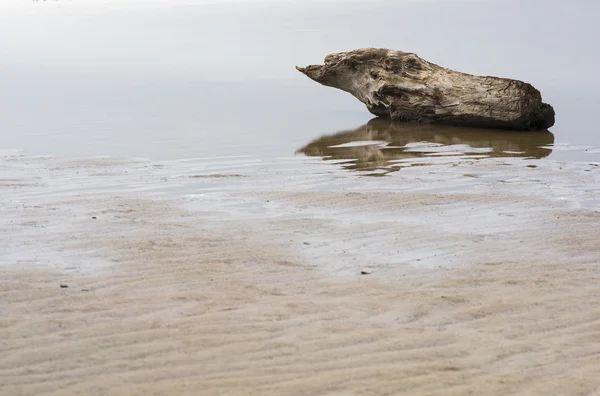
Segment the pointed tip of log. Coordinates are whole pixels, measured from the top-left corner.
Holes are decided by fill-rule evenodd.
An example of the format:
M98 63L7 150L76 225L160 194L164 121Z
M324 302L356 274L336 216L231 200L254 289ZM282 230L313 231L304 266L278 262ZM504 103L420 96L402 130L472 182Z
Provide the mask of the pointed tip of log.
M306 71L307 67L297 66L296 65L296 70L297 70L302 73L306 75L307 75L307 72Z
M310 65L305 67L297 66L296 65L296 69L311 79L317 82L322 83L323 75L323 66L321 65Z

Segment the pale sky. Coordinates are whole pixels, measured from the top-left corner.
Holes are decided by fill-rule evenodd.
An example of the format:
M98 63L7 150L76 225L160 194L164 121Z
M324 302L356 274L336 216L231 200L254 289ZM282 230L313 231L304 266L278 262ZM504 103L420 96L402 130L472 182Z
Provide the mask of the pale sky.
M0 8L23 9L29 9L35 7L54 7L58 5L65 6L101 6L125 8L142 6L147 7L182 5L219 5L235 3L236 4L262 4L266 3L271 4L282 4L295 2L300 3L305 3L322 4L322 2L347 4L348 3L360 3L362 0L45 0L2 0L0 3ZM397 0L406 3L410 2L437 1L450 1L448 0ZM371 3L376 3L383 0L371 0Z
M294 65L320 62L327 53L369 46L384 47L414 52L435 63L476 74L490 74L555 83L595 75L599 56L597 17L600 13L600 4L594 1L532 0L430 0L379 1L376 7L373 1L317 0L313 4L303 0L273 0L267 3L250 0L64 0L54 1L0 0L2 7L21 7L0 13L0 70L49 70L87 73L165 76L178 78L245 79L249 77L270 78L295 77ZM577 74L565 73L577 58Z
M321 63L326 54L364 47L383 47L412 52L431 62L462 72L520 79L532 83L558 111L556 133L564 133L568 141L588 144L591 136L597 136L596 105L600 81L596 76L600 65L599 26L600 2L591 0L383 0L379 1L313 0L293 0L262 2L231 0L210 3L206 0L67 0L39 2L28 0L0 0L0 107L3 117L0 139L0 148L28 148L41 153L66 151L115 154L149 156L165 153L168 138L172 155L210 154L211 148L254 144L260 150L264 141L279 141L289 153L319 134L357 127L371 117L361 104L348 94L317 85L296 71L294 66Z

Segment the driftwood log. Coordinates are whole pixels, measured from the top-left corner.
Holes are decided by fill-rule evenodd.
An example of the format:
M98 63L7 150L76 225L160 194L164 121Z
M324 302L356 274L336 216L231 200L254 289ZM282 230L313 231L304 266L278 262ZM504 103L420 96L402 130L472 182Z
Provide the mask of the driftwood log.
M322 136L296 151L305 155L322 157L326 160L353 160L342 164L345 168L353 170L370 171L377 169L399 170L399 167L389 168L391 161L409 161L423 157L433 158L428 151L413 147L413 145L425 142L442 145L458 145L457 149L468 155L480 154L484 157L513 157L542 158L551 154L552 150L548 147L554 144L554 135L548 131L533 131L525 134L515 131L472 128L429 124L404 123L381 118L374 118L365 125L355 129ZM357 141L365 143L369 141L386 142L386 144L372 144L352 145Z
M374 115L402 121L413 121L492 128L523 130L535 130L546 129L554 125L554 110L549 104L543 103L540 92L531 85L517 80L486 76L476 76L447 69L424 60L415 54L385 49L368 48L327 55L323 64L296 68L315 81L350 93L366 105L367 109Z

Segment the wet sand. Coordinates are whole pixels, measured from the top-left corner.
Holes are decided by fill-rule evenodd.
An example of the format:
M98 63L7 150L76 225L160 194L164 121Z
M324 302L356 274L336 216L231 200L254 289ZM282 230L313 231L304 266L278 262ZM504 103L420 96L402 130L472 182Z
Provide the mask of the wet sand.
M26 157L17 152L3 152L0 159L0 273L0 395L297 394L424 394L592 394L600 389L600 290L600 261L599 163L590 162L568 163L524 158L471 158L462 155L424 157L429 165L405 167L384 177L372 178L320 159L298 157L263 160L247 157L157 162L131 159ZM371 275L359 275L363 268L370 268Z

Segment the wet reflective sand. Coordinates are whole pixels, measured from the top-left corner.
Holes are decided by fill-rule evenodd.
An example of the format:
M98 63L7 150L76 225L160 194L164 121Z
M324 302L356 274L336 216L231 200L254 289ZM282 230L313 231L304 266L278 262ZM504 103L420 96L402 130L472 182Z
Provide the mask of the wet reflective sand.
M523 132L444 126L426 124L404 123L378 118L374 118L364 125L356 129L323 136L311 142L297 151L308 156L317 156L327 160L344 160L342 166L346 169L362 171L384 170L393 171L401 169L401 166L391 166L399 162L404 167L415 165L425 165L439 161L439 157L448 156L455 156L459 158L482 158L499 157L544 158L550 155L552 151L551 146L554 142L554 135L548 131ZM430 162L425 158L432 158ZM382 175L386 172L376 174Z
M361 177L315 157L285 157L269 160L241 157L162 161L104 157L90 158L29 157L17 152L0 152L0 334L0 395L72 395L221 394L292 395L342 393L429 395L434 394L570 394L573 388L591 392L598 387L598 318L600 243L600 163L492 157L410 167L381 178Z

